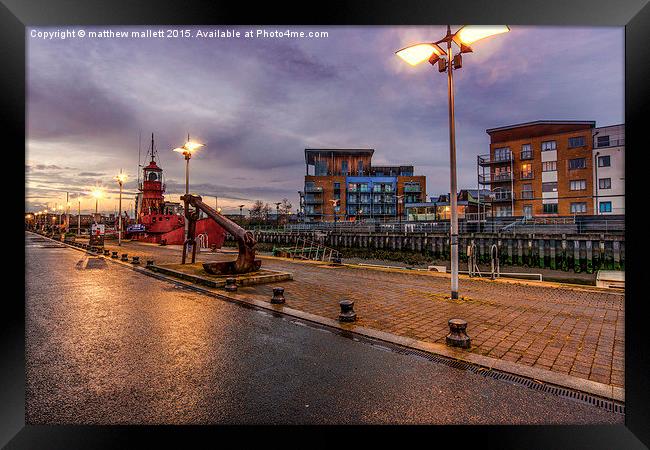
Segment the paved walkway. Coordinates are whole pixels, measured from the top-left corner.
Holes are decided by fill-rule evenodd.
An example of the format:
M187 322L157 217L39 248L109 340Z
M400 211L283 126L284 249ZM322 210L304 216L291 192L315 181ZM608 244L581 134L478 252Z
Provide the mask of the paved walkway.
M449 276L445 274L347 267L332 267L265 256L262 266L268 269L291 271L295 281L239 288L239 293L258 300L270 301L273 286L280 285L285 288L286 306L332 319L338 316L340 299L354 299L359 325L423 341L443 343L448 332L447 320L456 316L468 321L468 333L472 339L472 352L524 365L537 367L618 387L624 387L624 294L587 287L572 287L551 283L537 283L514 281L491 281L461 277L458 290L464 299L454 301L446 300L449 290ZM154 259L156 264L180 262L180 246L161 247L156 245L125 242L121 249L109 243L106 248L146 258ZM198 261L232 259L234 255L203 253L197 256Z

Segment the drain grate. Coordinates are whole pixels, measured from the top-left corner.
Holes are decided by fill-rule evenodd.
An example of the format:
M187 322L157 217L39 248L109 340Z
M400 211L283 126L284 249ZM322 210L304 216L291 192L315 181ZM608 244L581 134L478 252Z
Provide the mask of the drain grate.
M414 356L461 370L466 370L482 376L537 390L543 392L584 403L618 414L625 415L625 405L622 403L574 390L509 373L487 368L471 363L441 356L414 349L409 349L390 343L383 342L379 344L370 343L371 345L383 348L393 347L393 351L402 354Z

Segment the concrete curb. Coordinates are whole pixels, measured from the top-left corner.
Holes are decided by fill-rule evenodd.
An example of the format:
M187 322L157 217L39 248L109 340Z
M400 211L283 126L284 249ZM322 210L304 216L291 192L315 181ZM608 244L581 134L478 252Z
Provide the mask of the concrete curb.
M122 265L149 276L183 286L219 299L255 307L271 311L321 325L357 334L369 338L466 362L488 369L492 369L516 375L549 384L620 402L625 402L625 390L621 388L544 369L519 364L485 356L446 346L442 344L432 343L395 335L381 331L348 323L341 323L336 320L316 315L291 308L285 305L277 305L262 301L247 298L241 294L216 292L208 288L154 272L142 267L135 266L130 263L117 260L82 249L63 242L52 239L74 249L107 259L114 263Z

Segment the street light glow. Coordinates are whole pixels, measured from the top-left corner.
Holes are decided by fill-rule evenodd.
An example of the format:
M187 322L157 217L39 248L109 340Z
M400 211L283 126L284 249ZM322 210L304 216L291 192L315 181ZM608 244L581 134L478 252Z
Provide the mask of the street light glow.
M103 194L103 192L101 189L97 188L96 188L91 191L91 195L96 199L102 198Z
M446 53L438 45L430 43L422 43L409 46L397 51L396 55L409 64L414 66L422 62L427 61L435 54L438 58Z
M199 143L191 141L187 141L182 147L178 147L173 149L174 152L177 152L182 154L186 156L189 156L194 152L199 149L199 148L204 146L204 144Z
M495 35L505 33L510 31L510 28L506 25L466 25L456 32L455 37L459 42L468 46L477 41Z
M126 173L120 172L116 177L115 175L115 179L118 183L122 184L128 180L128 176Z

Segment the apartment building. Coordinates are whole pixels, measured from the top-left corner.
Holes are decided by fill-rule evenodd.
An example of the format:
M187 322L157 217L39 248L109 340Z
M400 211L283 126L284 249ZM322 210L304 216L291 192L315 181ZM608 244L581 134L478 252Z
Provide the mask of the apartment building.
M594 128L593 133L593 170L594 174L593 193L594 198L593 205L595 214L602 215L625 214L625 163L624 159L625 141L625 129L623 124L604 127Z
M373 149L305 149L305 157L306 169L304 191L300 192L301 197L300 204L306 222L333 221L354 221L364 219L372 219L380 221L396 220L404 212L404 204L424 201L426 194L426 177L414 175L414 165L372 166Z
M594 214L594 159L593 154L595 121L548 121L544 120L500 127L485 130L490 137L490 153L477 156L478 183L492 190L492 210L495 216L566 216L578 214ZM601 169L599 176L604 176Z

